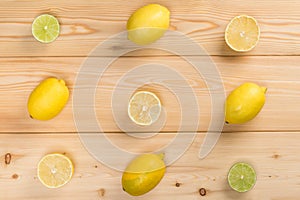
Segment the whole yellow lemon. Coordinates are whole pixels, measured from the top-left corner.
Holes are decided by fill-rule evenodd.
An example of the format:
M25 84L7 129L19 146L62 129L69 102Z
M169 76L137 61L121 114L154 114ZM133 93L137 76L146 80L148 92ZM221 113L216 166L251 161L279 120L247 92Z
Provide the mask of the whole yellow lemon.
M267 90L267 88L263 87L261 87L253 83L244 83L230 93L226 100L225 111L225 119L226 123L233 124L239 124L247 122L253 119L261 110L265 103L265 94Z
M127 23L128 39L137 44L142 45L146 45L154 42L163 36L166 30L169 28L170 14L169 10L165 7L158 4L149 4L135 11L130 17Z
M150 191L157 186L165 174L166 168L165 164L163 160L163 154L144 154L137 157L132 161L130 163L123 174L122 178L122 182L123 190L129 194L135 196L139 196L144 194Z
M41 82L32 92L29 97L27 105L29 114L33 119L42 120L47 120L51 119L60 113L61 111L64 107L68 100L69 96L69 91L66 85L65 84L64 80L60 80L55 78L48 78Z

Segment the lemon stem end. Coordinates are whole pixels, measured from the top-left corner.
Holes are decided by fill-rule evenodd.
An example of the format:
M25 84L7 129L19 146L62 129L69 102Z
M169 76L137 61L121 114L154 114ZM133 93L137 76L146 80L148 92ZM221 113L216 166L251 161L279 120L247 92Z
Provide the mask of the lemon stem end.
M162 161L164 159L165 155L164 153L157 154L157 155Z
M265 87L261 87L263 92L266 94L267 90L267 88Z

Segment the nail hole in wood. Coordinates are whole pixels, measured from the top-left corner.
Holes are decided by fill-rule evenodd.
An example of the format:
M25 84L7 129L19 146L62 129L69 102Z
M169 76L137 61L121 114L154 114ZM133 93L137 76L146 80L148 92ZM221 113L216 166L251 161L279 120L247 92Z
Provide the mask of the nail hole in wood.
M18 174L13 174L12 177L14 179L18 179L19 178Z
M175 186L178 187L182 186L181 185L181 183L176 182Z
M11 157L12 157L10 153L6 153L8 154L5 154L5 164L8 165L11 163Z
M201 188L199 189L199 193L201 196L205 196L206 194L206 189L205 188Z
M105 194L105 189L102 188L98 190L98 193L100 197L103 197Z
M272 156L274 159L278 159L280 156L281 155L275 154Z

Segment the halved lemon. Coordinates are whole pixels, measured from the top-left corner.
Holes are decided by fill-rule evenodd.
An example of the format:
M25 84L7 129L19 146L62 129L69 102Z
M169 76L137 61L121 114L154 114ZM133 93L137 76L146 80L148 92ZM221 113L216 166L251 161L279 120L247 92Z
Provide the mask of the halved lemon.
M49 154L43 157L40 161L38 165L38 172L37 170L38 177L42 184L49 188L58 188L64 185L70 181L73 175L74 169L73 163L72 162L69 158L64 155L56 153L52 154Z
M239 52L246 52L252 50L257 44L259 40L260 34L260 29L257 22L253 17L245 15L241 15L233 18L227 26L227 27L225 31L225 40L228 46L232 49Z
M43 43L50 43L54 41L59 35L60 30L60 26L58 20L53 16L48 14L44 14L39 16L33 21L32 26L32 33L35 39Z
M131 120L137 124L140 125L150 125L154 123L159 118L161 111L161 103L159 99L154 93L146 91L142 91L135 93L131 98L128 107L128 114Z

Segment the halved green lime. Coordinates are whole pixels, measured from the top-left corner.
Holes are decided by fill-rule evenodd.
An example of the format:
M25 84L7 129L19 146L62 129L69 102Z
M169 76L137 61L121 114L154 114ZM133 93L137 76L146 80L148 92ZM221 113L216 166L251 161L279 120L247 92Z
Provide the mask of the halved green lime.
M252 189L256 182L256 174L254 169L249 164L241 162L234 164L231 168L228 175L228 182L231 188L239 192L246 192Z
M58 20L53 16L48 14L44 14L39 16L33 21L32 26L32 33L35 39L43 43L50 43L54 41L59 35L60 30L60 26Z

